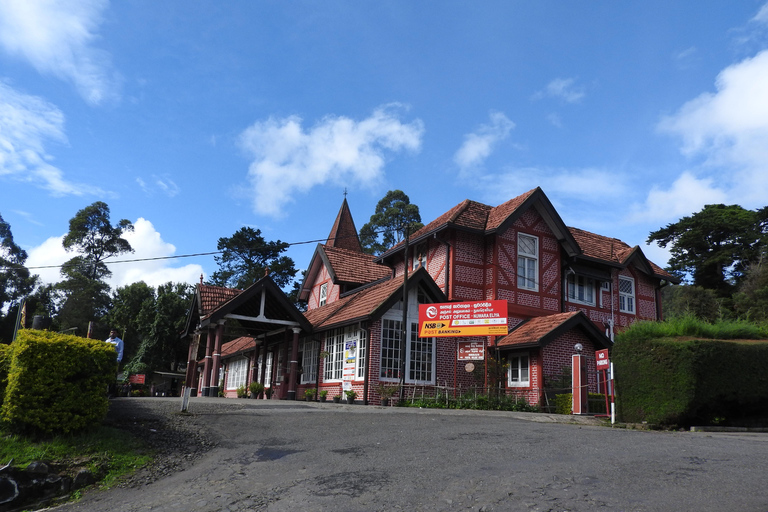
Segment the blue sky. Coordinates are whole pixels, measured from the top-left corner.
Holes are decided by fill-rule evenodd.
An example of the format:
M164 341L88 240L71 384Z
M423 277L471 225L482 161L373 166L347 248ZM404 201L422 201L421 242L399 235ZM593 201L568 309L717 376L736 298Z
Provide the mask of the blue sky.
M6 0L0 3L0 215L10 224L16 242L29 253L28 266L59 265L74 255L60 248L71 216L96 200L108 203L113 223L125 217L137 226L129 239L137 252L119 259L170 257L216 251L217 238L230 236L244 225L260 229L266 239L295 243L287 252L303 270L316 245L298 243L327 237L345 192L359 230L388 190L401 188L419 208L425 224L466 198L494 206L540 185L567 224L639 245L652 260L665 266L668 252L645 244L648 233L712 203L739 204L751 210L768 204L768 5L765 0L660 2L445 1L203 2ZM151 286L172 280L194 282L216 270L212 255L112 265L114 287L144 279ZM34 270L47 282L58 281L58 269Z

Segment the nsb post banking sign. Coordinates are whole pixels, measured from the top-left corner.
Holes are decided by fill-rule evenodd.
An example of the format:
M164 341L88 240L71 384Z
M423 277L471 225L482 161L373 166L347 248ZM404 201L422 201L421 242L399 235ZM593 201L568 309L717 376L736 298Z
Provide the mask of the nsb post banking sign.
M507 303L504 299L483 301L446 303L426 304L419 304L419 337L427 337L478 336L503 335L508 334L507 316Z

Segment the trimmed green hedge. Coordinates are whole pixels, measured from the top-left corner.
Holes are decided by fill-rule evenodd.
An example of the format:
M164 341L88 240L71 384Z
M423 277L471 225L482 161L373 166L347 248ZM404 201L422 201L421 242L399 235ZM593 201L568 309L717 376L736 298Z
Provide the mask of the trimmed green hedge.
M2 406L4 396L6 387L7 387L8 377L12 353L12 349L11 345L4 344L0 344L0 406Z
M0 419L14 431L39 434L70 433L98 424L106 415L108 408L107 389L109 384L114 381L117 368L114 346L101 341L37 330L26 329L19 331L13 347L3 405L0 411Z
M605 395L601 393L588 393L588 412L592 414L605 414L606 412ZM568 415L572 414L573 405L572 400L572 393L563 393L555 396L555 414L561 414Z
M614 345L612 356L616 372L617 408L619 416L626 422L643 422L665 425L689 425L695 422L708 423L765 413L768 408L768 374L764 371L768 365L768 343L744 343L707 340L651 339L623 339L619 337Z

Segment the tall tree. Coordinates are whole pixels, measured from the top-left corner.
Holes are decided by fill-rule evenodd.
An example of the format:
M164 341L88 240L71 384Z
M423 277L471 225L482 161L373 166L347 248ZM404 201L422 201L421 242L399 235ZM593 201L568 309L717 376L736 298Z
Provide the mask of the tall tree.
M0 215L0 269L0 319L0 339L10 340L13 334L18 307L23 298L31 293L37 281L37 276L31 275L29 271L24 265L28 254L14 242L10 225ZM7 315L3 316L3 311L7 311Z
M155 289L142 281L118 288L112 295L112 305L106 317L107 323L110 328L116 328L124 342L124 361L130 361L148 332L142 321L142 310L152 310L155 304Z
M671 256L669 270L697 286L713 290L721 297L730 295L744 275L745 271L751 262L757 259L761 253L761 243L764 237L765 219L760 219L766 209L755 211L747 210L737 205L728 205L718 204L705 206L701 211L651 233L647 239L647 243L656 242L661 248L671 244ZM690 275L692 279L685 279Z
M264 276L267 268L272 279L279 287L284 289L291 284L297 272L292 258L280 255L287 250L290 244L279 241L266 242L262 236L260 230L244 226L230 237L218 238L217 250L223 251L221 255L214 258L220 268L211 276L211 283L215 285L244 289L256 282Z
M123 218L115 227L111 224L108 204L98 201L79 211L69 222L69 231L63 240L63 246L68 251L78 251L78 255L68 261L62 266L61 273L65 279L56 286L66 294L66 300L59 313L60 326L65 329L70 328L77 328L81 334L85 333L89 321L99 320L107 312L110 302L109 292L110 288L105 279L112 274L104 262L107 258L134 251L128 241L123 238L124 233L133 231L133 223Z
M374 213L370 218L369 222L362 227L359 234L362 247L365 252L377 255L382 253L404 239L407 227L410 234L423 227L418 206L410 203L409 197L401 190L391 190L378 202Z
M141 342L135 354L126 367L127 371L134 373L141 373L149 371L175 371L179 363L187 361L186 345L181 342L179 334L183 329L194 288L186 283L168 283L159 286L153 300L143 302L138 318L138 323L141 327L139 335Z

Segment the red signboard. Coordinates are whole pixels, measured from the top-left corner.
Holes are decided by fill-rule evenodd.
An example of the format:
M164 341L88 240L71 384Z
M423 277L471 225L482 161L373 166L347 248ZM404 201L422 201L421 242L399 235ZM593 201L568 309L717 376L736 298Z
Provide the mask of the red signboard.
M419 305L419 337L479 336L498 335L508 335L507 316L507 302L503 300L490 300L488 301L424 304Z
M145 382L145 375L143 374L135 374L129 376L129 382L132 384L144 384Z
M608 349L604 349L602 350L596 351L596 370L608 370L610 366L609 353Z
M483 360L485 351L485 342L469 341L458 341L458 360Z

